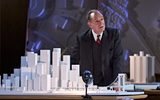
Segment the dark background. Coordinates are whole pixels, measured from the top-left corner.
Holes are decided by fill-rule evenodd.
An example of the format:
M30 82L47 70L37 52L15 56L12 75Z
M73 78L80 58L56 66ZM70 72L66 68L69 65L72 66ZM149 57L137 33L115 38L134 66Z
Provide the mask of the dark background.
M155 56L156 60L156 76L160 73L160 16L160 10L159 3L160 5L160 0L112 0L115 1L122 1L126 2L129 1L127 7L128 16L125 16L121 10L113 4L107 1L113 1L111 0L92 0L92 2L88 2L91 0L0 0L0 74L5 73L12 73L13 69L20 67L20 57L24 56L26 51L33 51L37 52L41 49L46 48L51 49L54 47L60 47L63 49L70 46L73 42L73 39L75 35L80 33L86 29L87 27L85 23L85 16L86 12L90 9L96 8L101 10L105 14L105 18L107 18L109 13L107 13L105 7L109 7L113 9L114 13L111 15L109 20L111 24L106 22L108 26L108 24L112 26L117 25L117 17L113 16L116 12L124 18L125 18L125 22L121 31L122 31L122 42L125 50L126 60L127 58L126 65L128 61L129 55L137 54L141 51ZM38 4L37 9L29 9L30 1L37 1ZM46 7L50 9L44 9L48 12L43 14L40 16L36 16L39 15L36 11L42 8ZM126 73L129 71L129 68L127 64ZM36 44L40 44L41 44L37 50ZM59 26L54 28L55 23ZM58 16L59 20L53 16ZM66 1L66 4L61 1ZM82 1L83 5L80 5ZM69 22L66 24L65 21ZM66 26L64 28L64 23ZM54 23L51 23L53 21Z
M20 58L23 54L24 56L25 50L26 35L27 19L28 9L29 1L27 0L0 0L0 71L1 75L3 71L3 73L11 73L13 70L13 68L19 68L20 62Z

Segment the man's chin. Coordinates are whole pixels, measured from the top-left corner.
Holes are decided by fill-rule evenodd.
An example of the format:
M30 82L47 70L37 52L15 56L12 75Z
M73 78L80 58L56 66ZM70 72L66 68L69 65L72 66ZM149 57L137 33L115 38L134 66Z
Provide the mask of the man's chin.
M102 32L106 29L102 28L101 31Z

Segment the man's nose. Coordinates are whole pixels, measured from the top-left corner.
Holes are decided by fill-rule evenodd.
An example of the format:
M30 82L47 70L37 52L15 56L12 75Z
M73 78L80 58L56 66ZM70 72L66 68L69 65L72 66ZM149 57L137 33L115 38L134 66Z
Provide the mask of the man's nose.
M100 20L99 25L103 25L103 21L101 21Z

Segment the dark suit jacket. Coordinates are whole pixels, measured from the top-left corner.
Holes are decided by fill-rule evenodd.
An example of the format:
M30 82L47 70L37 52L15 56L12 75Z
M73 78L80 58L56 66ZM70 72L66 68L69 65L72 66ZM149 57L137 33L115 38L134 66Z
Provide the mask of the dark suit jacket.
M115 29L107 28L104 32L102 38L102 56L101 60L102 66L103 71L105 80L107 81L107 85L111 84L115 79L117 77L118 73L122 72L123 62L123 51L119 34L117 30ZM75 43L74 49L71 55L71 63L74 64L80 64L80 71L81 75L86 70L91 70L89 71L93 72L93 55L92 51L93 41L94 40L93 37L92 32L93 31L89 30L84 33L77 36L76 45Z

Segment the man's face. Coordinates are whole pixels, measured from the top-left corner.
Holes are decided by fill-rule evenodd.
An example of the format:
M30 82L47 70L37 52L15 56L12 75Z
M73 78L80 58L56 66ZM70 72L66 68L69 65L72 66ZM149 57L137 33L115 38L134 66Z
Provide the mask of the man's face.
M98 34L102 33L105 29L105 23L103 15L99 13L93 13L91 14L92 18L92 19L88 21L88 25L92 30L93 28L93 31L97 34Z

